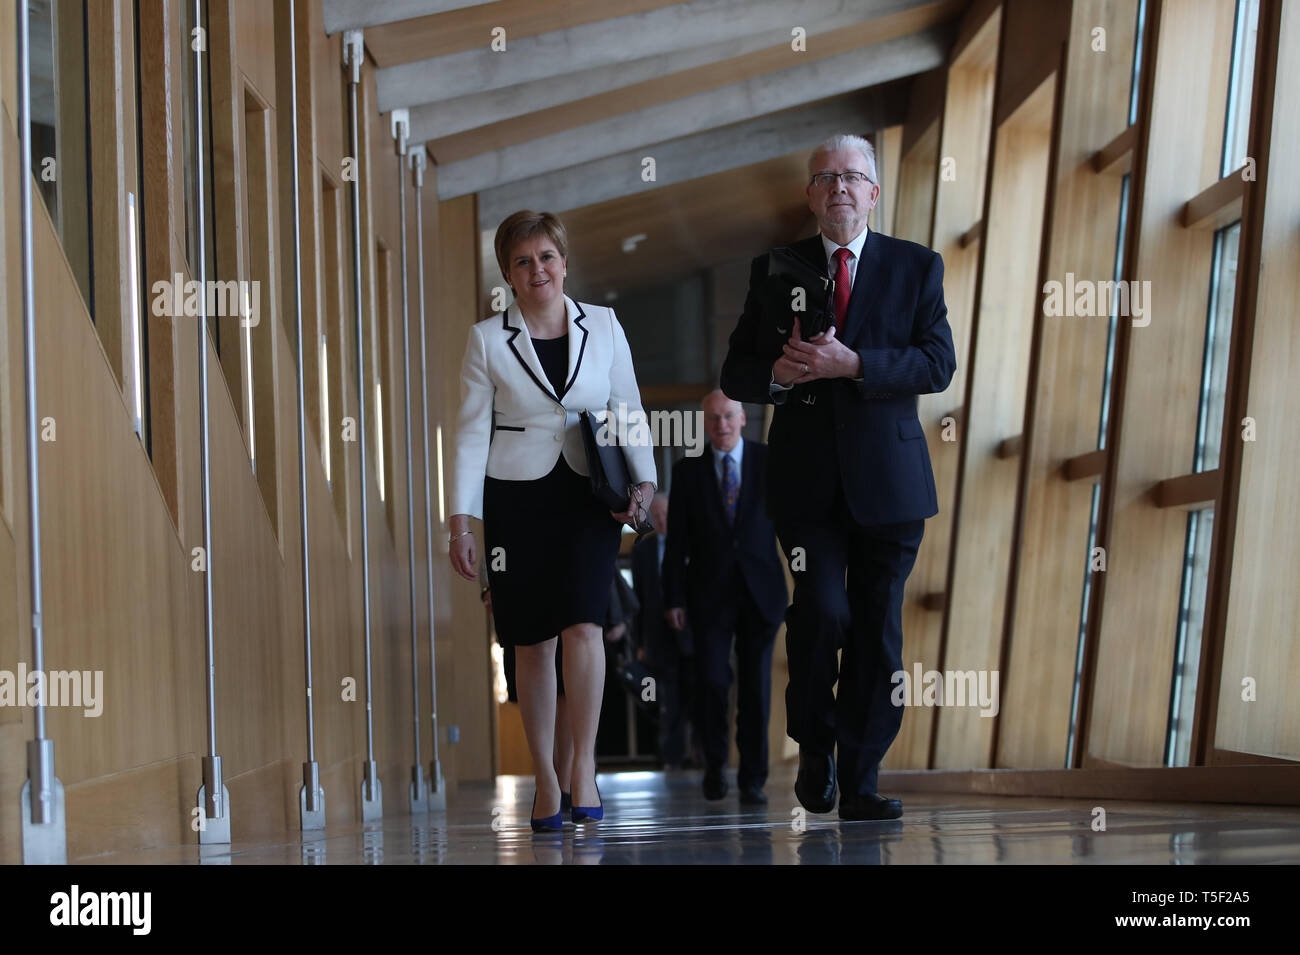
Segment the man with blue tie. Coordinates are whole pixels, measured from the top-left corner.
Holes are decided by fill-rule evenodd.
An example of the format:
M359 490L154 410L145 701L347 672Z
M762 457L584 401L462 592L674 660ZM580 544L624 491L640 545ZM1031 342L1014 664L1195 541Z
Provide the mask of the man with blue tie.
M703 400L704 424L711 443L707 453L683 459L674 467L668 509L668 530L663 567L666 616L671 626L680 630L688 621L693 631L697 666L697 727L705 759L704 796L712 801L724 798L728 790L724 769L729 753L728 700L733 679L731 660L733 640L739 673L737 683L737 744L741 760L736 778L742 804L765 804L764 788L768 772L768 728L773 644L787 606L788 592L777 549L774 525L765 512L767 449L762 443L744 441L740 434L746 421L742 406L716 390Z
M722 388L732 399L776 404L770 428L769 508L796 585L787 617L787 733L801 746L795 796L810 811L824 813L835 807L838 777L841 820L893 819L902 815L901 802L877 793L879 764L900 729L903 711L891 703L892 675L902 669L901 608L905 581L915 561L926 519L938 513L933 473L917 409L917 395L946 390L957 364L942 290L943 260L930 249L869 230L866 221L880 194L871 144L859 137L840 134L821 144L810 156L806 193L821 233L753 260L746 306L731 337L721 376ZM808 278L781 285L792 268Z

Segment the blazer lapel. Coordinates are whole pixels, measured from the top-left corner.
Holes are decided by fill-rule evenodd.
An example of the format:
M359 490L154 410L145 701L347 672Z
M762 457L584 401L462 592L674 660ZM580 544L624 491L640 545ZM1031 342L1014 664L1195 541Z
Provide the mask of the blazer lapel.
M580 369L589 332L583 323L586 317L581 305L565 296L565 300L568 313L569 328L568 333L568 372L565 385L564 394L573 386Z
M843 334L842 343L852 347L860 333L884 285L879 276L879 247L874 231L868 231L855 273Z
M517 305L512 304L502 315L503 326L508 335L507 344L527 374L546 396L557 403L561 403L559 398L553 392L532 346L530 336L523 334L526 329ZM522 335L522 344L518 344L517 339Z

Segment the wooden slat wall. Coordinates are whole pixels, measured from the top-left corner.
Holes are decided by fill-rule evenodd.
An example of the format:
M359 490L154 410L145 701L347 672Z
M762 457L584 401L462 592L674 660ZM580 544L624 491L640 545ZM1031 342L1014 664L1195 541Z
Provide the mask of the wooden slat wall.
M103 715L94 720L65 707L48 711L59 776L67 788L70 856L145 844L191 842L190 815L206 750L202 577L191 569L191 549L201 543L197 375L198 326L192 319L152 318L151 351L156 465L131 430L128 405L98 330L92 325L52 224L39 201L34 205L39 413L56 418L58 440L41 445L47 667L104 671ZM237 390L227 387L209 341L214 616L217 690L217 751L224 759L236 839L296 826L305 732L295 361L290 337L292 296L265 286L253 356L259 414L270 414L276 439L257 463L277 476L278 529L249 463ZM316 435L308 429L307 482L311 537L316 744L331 824L359 818L359 785L365 752L363 688L354 703L340 698L343 677L363 681L357 502L356 445L338 443L333 491L325 482ZM326 283L337 283L329 434L356 408L349 293L347 192L338 191L339 263L328 273L318 198L322 169L338 177L344 150L339 42L322 34L319 4L300 5L303 205L304 301L321 301ZM5 486L0 533L0 623L0 670L30 661L27 558L19 290L16 139L11 71L5 70L0 145L4 316L0 337L0 430ZM412 759L409 594L404 518L390 528L370 482L375 743L388 813L403 812ZM181 19L173 8L145 1L141 16L153 19L147 76L168 91L145 108L172 112L172 124L146 124L146 171L153 170L145 205L148 282L184 270L183 158L164 142L180 128ZM276 110L285 62L283 12L246 0L213 7L229 19L208 38L214 60L231 34L239 38L224 81L239 101L216 108L242 120L247 87L266 104L261 175L277 194L287 190L283 116ZM473 749L468 770L490 779L493 727L487 667L455 666L451 600L442 601L440 691L443 766L451 789L457 784L456 749ZM436 295L467 297L462 323L473 320L477 262L472 207L453 234L471 259L439 271L438 206L431 180L425 192L431 417L446 421L448 385ZM17 793L25 776L25 744L32 734L31 710L0 707L0 792ZM373 176L362 243L399 248L396 182L362 164L362 177ZM249 206L266 224L251 277L277 285L290 250L281 221L286 206L255 196ZM427 609L423 556L418 557L422 763L430 762ZM487 660L476 587L456 610L465 650ZM0 863L19 861L17 799L0 799ZM393 513L406 514L404 440L388 442ZM385 116L367 115L370 154L395 162ZM394 407L400 407L400 334L392 334L384 360ZM236 210L247 164L230 164L232 194L217 199ZM0 18L0 59L12 64L13 18ZM435 547L440 594L450 591L445 554ZM308 364L307 395L319 389L314 360ZM446 746L451 725L459 725L464 747ZM400 304L395 268L384 293ZM226 139L232 156L244 132ZM405 437L400 414L389 433ZM175 428L156 428L170 414Z
M485 612L479 598L479 582L466 582L450 570L447 554L447 536L445 523L434 554L439 567L438 590L435 600L438 623L452 642L451 652L439 658L439 666L448 668L447 678L458 713L464 714L459 745L450 748L461 779L491 779L496 747L495 703L476 689L492 670ZM444 479L451 474L455 450L455 422L460 403L460 372L468 329L482 317L475 287L454 278L479 275L477 197L469 196L437 203L435 184L427 176L424 194L430 204L437 206L438 265L429 301L434 304L438 333L429 366L441 391ZM482 544L481 522L471 521L481 548ZM426 231L434 218L425 213Z
M1002 9L986 4L968 14L961 33L970 35L948 71L939 138L939 174L933 214L932 247L944 257L944 293L958 362L953 380L943 394L921 396L917 405L931 457L939 503L939 515L926 522L925 536L909 581L903 611L904 667L918 660L926 670L939 666L942 615L921 605L924 594L945 589L959 449L955 440L944 440L943 418L960 407L968 370L978 246L962 248L958 239L982 214L993 105L994 77ZM892 769L928 767L935 714L932 709L916 707L905 716L899 734L884 764Z
M1011 530L1017 491L1018 462L995 455L1000 442L1019 433L1023 424L1031 331L1039 302L1037 281L1056 82L1049 76L995 132L994 153L986 212L978 311L973 335L963 423L964 438L956 520L958 532L948 583L942 670L998 671L1007 580L1011 558ZM975 768L988 765L994 722L977 707L948 705L939 711L934 764L935 768Z
M1300 85L1300 11L1294 3L1282 5L1278 43L1276 93L1273 103L1266 199L1263 210L1260 268L1251 355L1247 413L1257 420L1258 434L1255 442L1244 442L1227 619L1214 743L1220 749L1300 760L1300 702L1292 689L1300 682L1300 641L1296 640L1295 621L1300 618L1300 595L1295 586L1295 568L1300 560L1300 550L1294 530L1300 520L1295 479L1296 462L1300 460L1300 422L1282 410L1292 406L1300 364L1296 343L1295 303L1300 297L1300 282L1295 265L1300 261L1300 189L1291 173L1300 143L1300 119L1295 112L1293 94ZM1256 701L1242 701L1242 682L1248 676L1256 682ZM1241 438L1241 423L1226 423L1235 441ZM1275 42L1261 30L1260 44Z
M1097 446L1108 329L1108 317L1042 317L1040 295L1030 381L1034 415L1026 430L1029 457L1021 506L1023 519L1007 671L1002 672L997 767L1051 768L1065 764L1093 483L1065 481L1060 462ZM1095 173L1087 160L1126 127L1136 24L1137 0L1075 0L1067 45L1059 144L1051 202L1053 207L1046 279L1065 283L1067 271L1082 279L1109 282L1114 274L1121 177ZM1107 48L1103 54L1092 49L1092 30L1099 26L1106 30Z
M1212 252L1212 233L1181 228L1176 217L1185 202L1218 179L1223 123L1233 28L1234 3L1192 4L1160 3L1150 126L1146 137L1145 172L1134 270L1126 278L1151 282L1150 325L1130 328L1119 340L1128 367L1112 412L1121 416L1102 495L1112 494L1113 512L1098 633L1096 670L1089 707L1086 754L1094 758L1126 765L1153 766L1163 763L1187 513L1155 508L1147 493L1156 482L1185 473L1192 467Z
M938 121L932 123L917 140L912 151L903 157L898 174L899 185L895 201L895 233L897 237L929 245L938 168Z

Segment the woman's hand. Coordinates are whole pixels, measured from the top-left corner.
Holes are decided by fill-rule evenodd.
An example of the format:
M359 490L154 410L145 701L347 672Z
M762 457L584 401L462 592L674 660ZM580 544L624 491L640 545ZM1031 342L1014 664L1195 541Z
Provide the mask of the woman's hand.
M630 493L629 498L629 506L627 511L622 513L611 512L611 516L622 524L626 524L634 529L648 518L650 504L654 491L652 482L643 482L636 486L642 500L638 502L636 493Z
M474 536L469 527L469 519L467 515L453 515L449 525L450 532L449 557L453 570L464 579L473 581L478 579L478 560Z

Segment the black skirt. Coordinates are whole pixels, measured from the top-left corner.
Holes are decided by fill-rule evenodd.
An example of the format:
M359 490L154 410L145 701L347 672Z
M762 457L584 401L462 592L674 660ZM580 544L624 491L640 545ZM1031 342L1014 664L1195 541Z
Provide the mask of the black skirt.
M544 642L574 624L585 623L604 626L623 527L592 494L589 479L573 472L562 455L547 476L533 481L512 481L486 478L484 488L485 561L491 586L493 617L501 645L528 646Z

